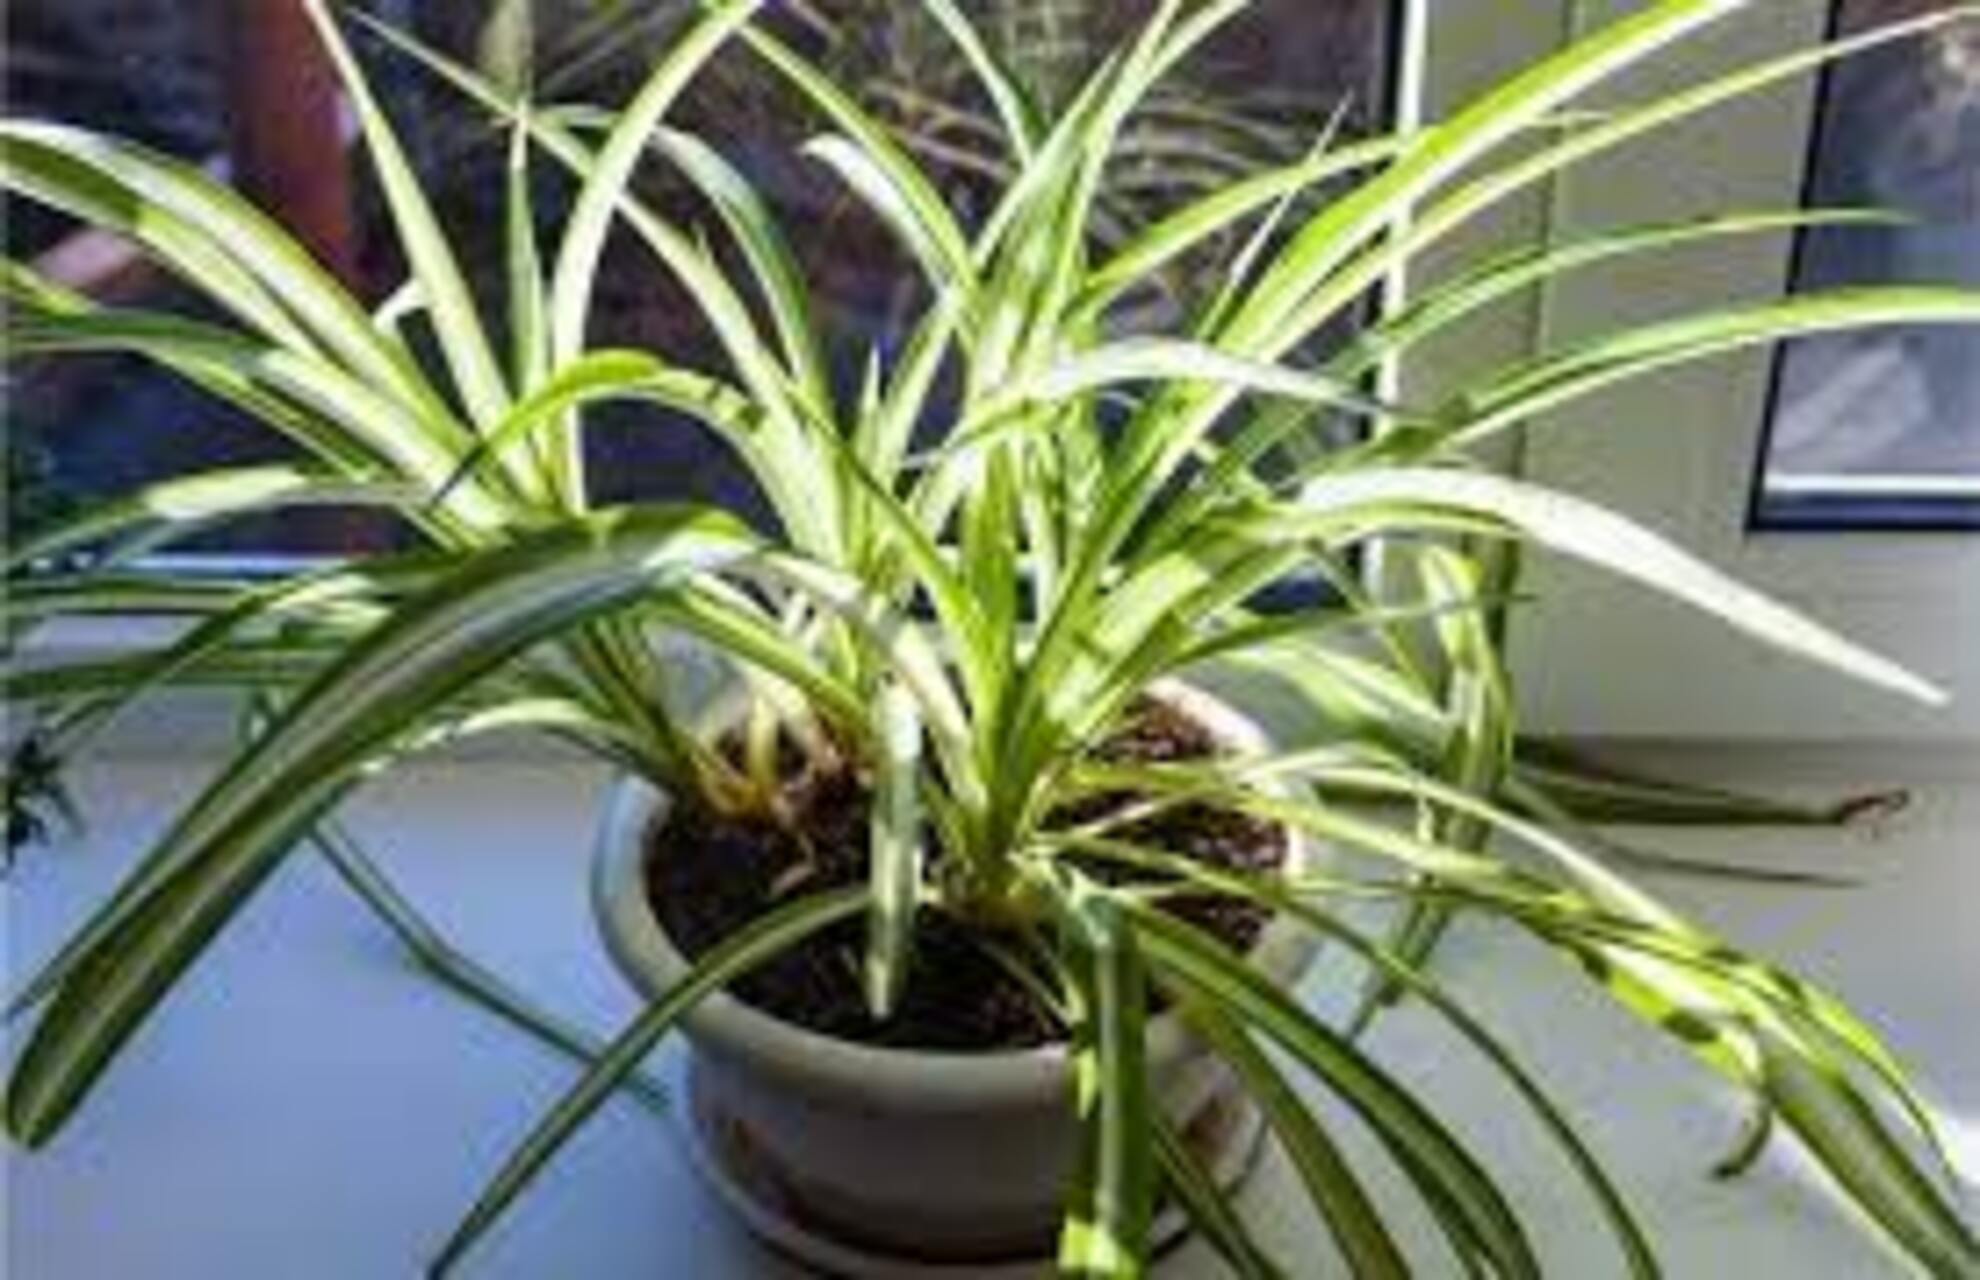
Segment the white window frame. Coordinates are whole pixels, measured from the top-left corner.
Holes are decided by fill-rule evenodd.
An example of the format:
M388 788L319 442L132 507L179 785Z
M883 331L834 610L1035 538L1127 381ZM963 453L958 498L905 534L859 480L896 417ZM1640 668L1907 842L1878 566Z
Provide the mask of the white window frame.
M1660 376L1564 411L1527 433L1518 464L1527 478L1590 495L1660 529L1744 580L1772 591L1947 687L1951 709L1924 709L1770 653L1718 625L1602 573L1534 556L1525 585L1538 599L1517 615L1511 654L1529 727L1543 733L1602 738L1944 743L1980 741L1980 538L1969 534L1762 532L1748 530L1749 488L1768 402L1772 357L1765 352ZM1709 209L1791 207L1799 204L1820 81L1812 76L1644 140L1618 157L1564 173L1545 198L1536 234L1567 235L1581 228L1686 217ZM1508 326L1459 348L1465 365L1540 349L1717 299L1778 297L1788 286L1792 240L1778 236L1727 241L1673 260L1585 271L1545 291L1521 335ZM1765 0L1662 58L1621 88L1627 95L1684 83L1823 38L1831 9L1828 0ZM1642 0L1524 0L1438 7L1432 30L1430 99L1475 71L1479 52L1435 47L1463 37L1465 16L1489 8L1496 44L1533 52L1639 8Z

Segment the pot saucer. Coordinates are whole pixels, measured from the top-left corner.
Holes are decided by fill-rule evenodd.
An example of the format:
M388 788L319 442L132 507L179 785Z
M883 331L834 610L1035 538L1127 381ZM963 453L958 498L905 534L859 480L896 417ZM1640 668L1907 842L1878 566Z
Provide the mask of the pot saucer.
M1052 1256L993 1262L934 1262L876 1253L827 1234L779 1209L777 1193L752 1178L746 1166L739 1168L719 1159L714 1144L692 1105L672 1109L693 1167L731 1211L766 1245L818 1275L841 1280L1044 1280L1055 1273ZM1264 1125L1254 1112L1243 1135L1228 1146L1228 1154L1211 1173L1222 1186L1235 1191L1251 1174L1263 1148ZM1159 1213L1152 1230L1153 1251L1158 1254L1177 1246L1189 1233L1188 1219L1173 1205Z

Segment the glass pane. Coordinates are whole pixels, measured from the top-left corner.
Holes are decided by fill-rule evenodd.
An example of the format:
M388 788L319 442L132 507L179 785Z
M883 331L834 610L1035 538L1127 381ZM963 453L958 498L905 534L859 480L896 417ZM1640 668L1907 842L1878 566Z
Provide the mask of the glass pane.
M335 260L342 245L317 244L309 210L296 211L295 200L350 199L349 171L335 158L338 104L326 82L276 62L303 33L300 6L265 6L264 13L293 9L282 22L237 22L251 7L240 3L187 4L180 0L17 0L6 7L4 105L7 115L52 120L131 139L235 181L290 223L365 296L361 263ZM92 501L196 470L294 460L296 450L263 424L135 356L94 356L11 360L6 368L7 536L10 540ZM7 200L4 250L42 275L108 306L161 310L219 324L225 319L192 285L169 276L115 237L93 232L26 200ZM377 514L319 509L240 521L173 549L200 555L342 555L389 546L394 530ZM304 146L314 136L329 145Z
M1796 343L1780 356L1755 521L1762 526L1815 528L1980 527L1980 328L1964 327L1883 329ZM1932 281L1980 285L1980 28L1957 23L1922 39L1889 45L1837 65L1823 85L1806 200L1811 207L1872 206L1900 209L1914 220L1904 226L1822 230L1804 235L1796 256L1794 287L1810 291L1854 284ZM1835 26L1845 33L1943 7L1942 0L1837 0Z
M1196 196L1257 169L1298 159L1333 124L1337 141L1387 127L1393 0L1263 0L1176 71L1132 121L1095 218L1096 254ZM731 56L713 66L683 116L716 140L775 205L800 254L838 387L852 394L873 351L891 361L926 305L918 271L892 238L827 169L802 157L800 145L822 127L747 56ZM790 8L786 33L894 128L970 226L982 218L1010 176L992 107L923 5L895 0L828 0ZM1051 120L1102 58L1136 30L1154 6L1148 0L993 0L967 7L989 42ZM728 456L707 446L690 423L645 406L610 406L590 418L590 474L595 495L605 498L699 496L753 511L757 502ZM605 27L577 23L546 44L547 84L589 101L619 101L680 19L681 6L649 6L646 21ZM602 340L652 346L685 363L716 365L721 357L640 247L624 243L595 330ZM1175 296L1204 297L1240 245L1225 241L1186 262L1172 283ZM1171 296L1150 292L1129 324L1177 325ZM663 208L692 209L692 199L656 172L647 191Z
M358 149L341 152L334 133L350 134L305 24L282 18L302 6L241 0L192 5L170 0L17 0L8 6L7 111L128 135L228 175L331 259L359 297L374 307L393 295L405 276L386 212ZM1099 238L1116 241L1214 185L1303 154L1331 126L1339 140L1386 125L1394 0L1265 0L1190 60L1133 123L1123 159L1109 174ZM800 145L825 126L748 51L734 48L708 67L670 121L711 141L766 194L798 249L836 381L850 393L873 352L891 359L919 305L915 271L886 233ZM12 533L82 501L195 468L290 456L282 440L167 375L131 359L25 361L10 371L7 431ZM922 5L891 0L818 0L766 7L768 21L881 113L930 169L968 224L981 218L1008 175L991 107ZM506 313L503 197L506 140L472 104L353 26L350 35L440 212L499 343ZM623 103L698 5L691 0L536 0L532 59L539 103ZM757 514L756 496L723 450L688 422L652 408L614 405L587 415L591 481L598 500L699 497ZM1064 106L1099 58L1149 14L1153 0L985 0L968 11L1048 113ZM633 236L620 236L609 248L590 334L595 344L648 347L683 365L720 370L725 362L690 300ZM390 527L363 513L315 511L233 527L198 546L231 554L350 553L391 544ZM488 0L379 0L369 10L464 61L495 56ZM83 270L113 248L57 217L10 200L6 251L46 269ZM92 276L108 301L217 319L184 284L138 266ZM643 196L726 251L719 222L658 160L641 171ZM532 182L546 260L572 187L548 159L538 159ZM1182 273L1211 281L1239 246L1226 242L1181 265L1175 294L1204 296ZM1174 323L1173 302L1153 291L1139 310L1149 325Z

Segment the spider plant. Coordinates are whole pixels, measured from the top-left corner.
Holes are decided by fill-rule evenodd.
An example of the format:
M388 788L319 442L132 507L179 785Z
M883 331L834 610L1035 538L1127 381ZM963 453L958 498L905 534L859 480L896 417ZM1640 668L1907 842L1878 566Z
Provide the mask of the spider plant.
M1334 103L1319 91L1263 88L1239 92L1247 77L1205 65L1149 85L1110 142L1110 156L1086 215L1088 236L1098 250L1116 250L1177 206L1318 152L1354 130L1354 85L1342 86ZM844 81L868 85L866 93L908 149L946 186L968 191L988 182L992 193L1016 179L1016 165L1005 150L995 108L946 46L941 19L916 6L880 5L877 14L855 5L819 14L830 54L824 64ZM1013 87L1042 117L1053 117L1072 103L1087 69L1101 62L1111 33L1119 32L1140 7L1111 0L1003 0L980 10L977 25ZM1244 228L1232 227L1145 280L1151 300L1166 304L1216 288L1216 276ZM1316 62L1346 61L1336 46L1343 28L1365 38L1353 20L1315 15L1306 19ZM1328 190L1318 181L1301 193L1310 198ZM1188 278L1201 271L1210 283Z
M1332 111L1323 94L1282 91L1235 92L1243 76L1188 74L1151 84L1113 142L1112 158L1090 215L1091 234L1109 248L1152 222L1179 197L1194 197L1298 158L1314 145L1313 133ZM815 60L840 83L860 86L860 96L945 186L1010 183L1015 173L993 108L935 17L921 7L855 0L789 6L793 26L820 49ZM485 68L515 68L528 61L523 48L538 42L545 48L540 80L548 92L567 95L665 44L695 9L687 0L651 0L529 22L530 5L512 0L491 10L476 46ZM1109 33L1119 31L1141 6L1113 0L1001 0L977 7L974 23L1016 90L1046 116L1063 109L1076 94L1086 69L1100 61ZM758 86L738 84L734 109L760 109ZM1357 24L1330 17L1302 35L1318 40L1323 23L1354 30Z
M759 24L752 0L711 1L602 133L593 114L507 89L387 28L377 32L486 109L511 140L507 323L489 325L334 16L312 0L399 231L411 279L380 312L346 292L269 219L189 166L73 126L12 120L0 128L0 174L10 191L126 236L211 297L225 323L100 307L10 264L10 353L139 352L254 413L302 447L308 464L201 472L154 487L10 549L9 625L80 613L171 607L194 621L159 649L101 661L17 663L6 696L45 715L41 755L65 756L131 700L176 685L245 690L262 723L114 892L15 998L16 1010L45 1006L10 1071L5 1123L29 1147L51 1139L186 969L360 781L437 742L498 729L537 728L722 813L778 815L777 751L726 752L694 728L673 639L692 636L750 689L756 724L873 777L871 885L792 898L723 942L605 1046L493 1179L434 1265L446 1271L696 1001L819 928L865 916L867 999L884 1017L913 963L917 909L1045 946L1077 1065L1085 1154L1068 1194L1060 1264L1069 1275L1140 1275L1156 1198L1166 1189L1240 1274L1278 1273L1196 1161L1152 1115L1141 1069L1148 989L1161 989L1246 1082L1356 1275L1408 1274L1388 1220L1295 1080L1339 1097L1381 1144L1470 1273L1538 1275L1520 1211L1450 1129L1358 1043L1159 904L1177 891L1229 895L1296 918L1366 962L1384 992L1424 1003L1504 1074L1584 1180L1629 1272L1656 1275L1653 1248L1596 1156L1498 1035L1439 980L1415 942L1369 930L1349 908L1370 900L1478 918L1533 936L1754 1101L1756 1129L1729 1165L1750 1164L1778 1120L1900 1249L1935 1276L1980 1275L1980 1247L1957 1210L1929 1116L1885 1044L1836 998L1688 922L1635 882L1591 823L1616 813L1814 818L1580 772L1518 740L1496 621L1512 602L1491 567L1497 547L1520 541L1609 568L1799 658L1930 703L1934 687L1589 501L1487 470L1479 447L1628 378L1797 336L1865 325L1980 323L1980 293L1935 287L1869 288L1727 304L1533 355L1435 404L1401 405L1368 390L1369 374L1449 326L1595 261L1801 227L1879 222L1877 212L1735 210L1705 222L1622 228L1491 262L1380 316L1322 364L1293 365L1310 335L1469 221L1568 168L1847 54L1972 17L1963 6L1804 50L1600 114L1573 110L1587 92L1740 11L1738 0L1650 2L1417 132L1362 141L1222 188L1105 253L1088 232L1110 155L1144 95L1246 7L1243 0L1164 0L1051 120L1038 112L952 0L925 1L995 105L1013 177L987 215L965 227L899 141L841 86ZM926 284L914 337L839 386L775 215L716 145L663 123L709 61L734 46L806 99L823 127L807 148L894 232ZM737 453L775 516L764 530L698 506L588 503L581 413L608 398L656 403ZM1165 764L1106 762L1091 751L1159 677L1214 662L1270 675L1311 707L1312 733L1277 752ZM394 510L421 539L419 550L251 582L135 574L131 554L241 514L319 502ZM725 355L720 369L587 344L587 319L606 238L623 226L682 284ZM1148 844L1134 821L1181 803L1211 803L1311 832L1356 862L1327 876L1223 872ZM1246 251L1176 333L1120 333L1114 309L1152 274L1209 237L1255 223ZM706 198L702 228L639 201L630 183L642 163L669 163ZM529 175L548 163L577 184L554 244L537 244ZM1335 590L1285 612L1255 606L1267 587L1318 576ZM1093 793L1136 796L1127 809L1071 827L1053 817ZM1356 183L1308 215L1273 215L1314 182L1348 174ZM1288 448L1343 417L1365 428L1351 445ZM1390 573L1369 587L1350 562L1374 547Z

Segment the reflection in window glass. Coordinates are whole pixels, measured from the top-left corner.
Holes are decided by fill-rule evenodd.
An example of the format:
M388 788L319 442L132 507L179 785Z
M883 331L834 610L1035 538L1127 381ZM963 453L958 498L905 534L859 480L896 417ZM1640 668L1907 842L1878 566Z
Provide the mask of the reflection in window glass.
M1877 330L1798 342L1781 355L1756 515L1761 525L1817 527L1980 526L1980 330L1966 326ZM1980 283L1980 27L1956 23L1922 39L1886 46L1836 65L1824 83L1807 196L1809 206L1876 206L1904 211L1914 222L1891 228L1824 230L1803 235L1796 258L1795 288L1811 290L1858 284L1921 281ZM1838 31L1855 31L1942 7L1942 0L1837 0Z
M405 279L384 209L362 157L293 132L338 127L335 95L309 92L314 51L278 18L294 6L243 0L193 6L168 0L15 0L8 7L7 111L129 135L227 174L292 226L328 225L334 234L304 235L372 306L385 302ZM1123 160L1109 175L1099 232L1117 239L1214 185L1303 154L1330 126L1344 139L1385 125L1392 0L1260 0L1251 13L1197 54L1134 122ZM915 271L883 230L799 147L823 126L744 49L733 48L706 70L670 123L703 135L764 190L796 243L837 380L850 389L873 354L891 359L917 306ZM13 532L72 503L192 469L281 456L282 444L194 391L134 361L28 361L11 372L7 429ZM981 217L1008 173L991 110L935 23L915 4L891 0L816 0L765 7L768 20L895 127L969 223ZM480 303L499 331L504 309L503 136L453 91L353 28L352 36L458 249ZM697 6L690 0L536 0L529 56L540 104L623 103ZM591 480L598 500L698 497L756 513L743 475L697 427L652 408L614 405L587 416ZM981 0L968 11L1046 111L1063 107L1102 54L1150 12L1152 0ZM722 356L678 286L630 235L612 241L591 326L595 344L649 347L684 365L721 369ZM366 8L452 55L496 71L516 54L490 16L516 7L479 0L376 0ZM202 545L231 553L350 553L390 544L390 531L366 513L310 511L231 530ZM66 260L94 270L102 255L77 254L76 228L19 203L8 206L7 252L43 267ZM184 286L138 266L90 280L116 302L200 313ZM722 247L718 220L657 160L642 170L641 195ZM535 199L543 238L560 226L572 189L552 162L535 166ZM1178 270L1215 272L1237 246L1221 245ZM1160 293L1140 299L1149 324L1175 321Z

